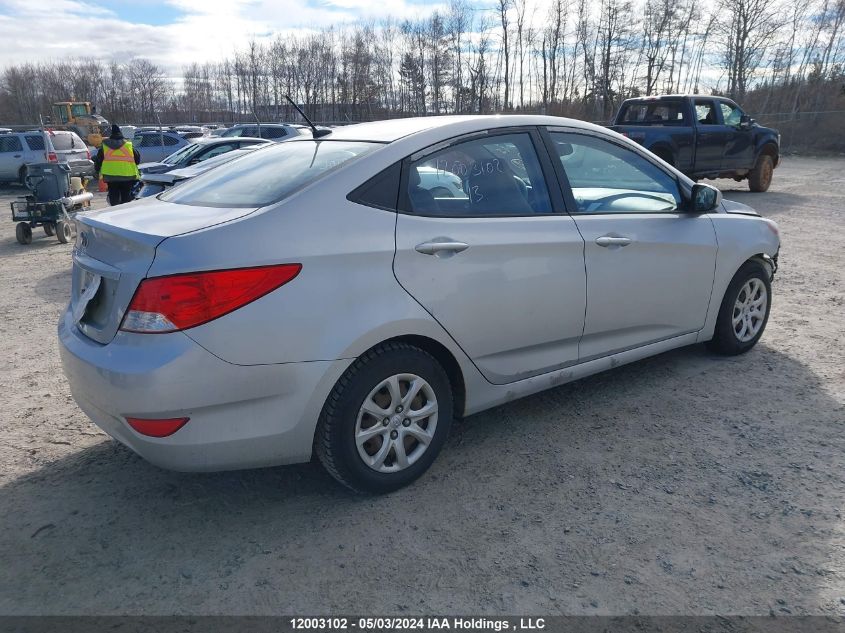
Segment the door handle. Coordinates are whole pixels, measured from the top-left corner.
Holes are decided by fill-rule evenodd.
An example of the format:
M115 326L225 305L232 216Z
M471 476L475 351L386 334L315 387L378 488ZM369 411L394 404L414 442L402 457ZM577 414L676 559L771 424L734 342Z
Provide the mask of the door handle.
M436 238L436 239L419 244L414 247L416 251L423 254L436 256L440 253L444 253L444 257L459 253L467 249L469 245L463 242L449 240L444 238Z
M632 242L631 238L626 237L606 236L602 236L595 239L596 244L602 247L618 246L622 247L631 244Z
M23 155L20 154L16 154L18 155L14 155L14 158L19 158Z

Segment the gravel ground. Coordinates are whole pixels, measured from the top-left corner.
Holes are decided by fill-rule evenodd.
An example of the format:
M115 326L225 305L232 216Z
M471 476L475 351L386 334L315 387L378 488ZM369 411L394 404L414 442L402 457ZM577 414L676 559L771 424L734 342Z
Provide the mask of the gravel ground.
M18 246L8 217L0 229L0 614L53 614L496 613L509 614L845 614L845 452L845 361L845 282L845 160L788 157L775 174L772 192L750 195L743 182L719 181L727 197L747 203L780 222L783 244L772 315L761 343L746 356L728 359L710 356L701 345L678 350L470 417L459 424L431 472L411 488L382 498L356 498L338 487L316 464L221 474L176 474L152 467L97 430L73 403L59 365L54 325L69 296L70 246L40 235L29 247Z

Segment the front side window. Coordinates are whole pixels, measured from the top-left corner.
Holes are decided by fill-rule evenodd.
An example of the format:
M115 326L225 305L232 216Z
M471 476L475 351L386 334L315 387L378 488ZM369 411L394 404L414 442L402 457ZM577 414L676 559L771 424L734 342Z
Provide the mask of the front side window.
M553 213L547 188L534 145L528 133L513 133L480 138L460 142L410 163L406 182L409 211L423 215L483 216L490 215L524 215Z
M317 141L294 141L281 144L269 144L264 148L247 153L244 157L224 164L175 188L170 192L162 195L161 199L172 203L199 206L224 207L262 207L278 202L297 190L330 173L349 161L377 149L382 144L366 142L321 140Z
M720 106L722 113L724 124L728 126L739 127L741 122L741 118L743 114L739 107L725 102L720 102Z
M20 139L16 136L10 136L2 135L0 138L0 153L5 152L13 152L22 150L22 145Z
M718 121L714 105L712 101L699 101L701 100L695 102L695 108L696 118L699 125L717 125Z
M636 152L606 140L589 135L558 132L551 132L551 138L569 182L579 213L639 213L674 212L680 207L682 199L677 181L671 176Z

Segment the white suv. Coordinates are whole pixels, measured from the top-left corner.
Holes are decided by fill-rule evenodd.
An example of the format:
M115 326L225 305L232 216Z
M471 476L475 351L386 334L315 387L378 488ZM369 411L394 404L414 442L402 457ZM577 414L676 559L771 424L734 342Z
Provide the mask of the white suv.
M32 130L24 132L8 132L0 133L0 181L23 183L26 175L26 166L33 163L56 162L66 163L70 166L72 176L94 175L94 168L90 153L86 145L78 135L69 131L48 131Z

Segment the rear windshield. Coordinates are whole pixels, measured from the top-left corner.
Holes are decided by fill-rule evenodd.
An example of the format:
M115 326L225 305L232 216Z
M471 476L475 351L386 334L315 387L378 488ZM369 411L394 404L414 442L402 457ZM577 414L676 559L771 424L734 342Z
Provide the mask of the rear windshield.
M653 102L636 102L623 105L619 120L621 124L636 125L684 125L684 114L683 101L655 101Z
M74 149L74 139L73 134L55 134L51 136L51 141L53 146L56 151L62 151ZM76 145L77 150L81 148L79 145Z
M220 166L183 184L162 196L162 200L178 204L218 207L261 207L277 202L299 189L351 160L375 150L381 144L356 141L307 140L275 144L259 149L238 160Z

